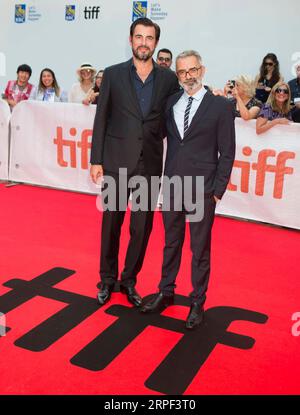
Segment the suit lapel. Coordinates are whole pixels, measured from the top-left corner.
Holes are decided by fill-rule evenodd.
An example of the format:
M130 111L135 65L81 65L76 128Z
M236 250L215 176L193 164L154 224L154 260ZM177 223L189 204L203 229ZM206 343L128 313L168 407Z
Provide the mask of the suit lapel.
M193 126L198 122L199 122L204 115L212 100L213 96L209 91L207 91L203 98L201 103L198 108L188 128L184 137L184 140L186 140L193 129Z
M163 74L164 69L154 62L153 63L155 72L154 76L153 89L149 114L150 114L153 107L157 99L160 99L160 92L164 84L164 72Z
M179 141L182 141L181 136L178 129L177 125L175 121L174 112L173 108L175 104L176 104L183 94L185 92L182 90L175 95L174 94L174 99L170 102L168 111L171 121L176 136Z

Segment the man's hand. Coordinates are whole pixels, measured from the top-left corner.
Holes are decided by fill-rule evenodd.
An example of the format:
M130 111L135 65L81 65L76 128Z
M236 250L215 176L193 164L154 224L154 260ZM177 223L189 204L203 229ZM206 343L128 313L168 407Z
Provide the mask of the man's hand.
M91 165L90 172L90 176L92 180L95 184L99 184L99 178L100 180L103 176L103 169L102 165Z

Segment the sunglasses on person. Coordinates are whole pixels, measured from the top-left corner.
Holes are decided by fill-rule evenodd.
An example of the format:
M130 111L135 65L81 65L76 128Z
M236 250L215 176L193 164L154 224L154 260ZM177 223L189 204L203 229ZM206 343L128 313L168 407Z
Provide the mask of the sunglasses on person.
M278 88L274 91L277 93L279 93L288 94L289 92L289 90L285 88Z
M164 62L169 63L171 60L171 58L167 57L158 57L158 59L160 62Z
M265 66L272 66L275 64L272 62L265 62Z

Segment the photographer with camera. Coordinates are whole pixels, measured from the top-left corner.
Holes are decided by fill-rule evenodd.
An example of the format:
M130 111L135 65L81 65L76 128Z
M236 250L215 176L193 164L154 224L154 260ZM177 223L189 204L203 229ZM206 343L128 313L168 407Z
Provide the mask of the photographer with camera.
M226 84L224 88L224 95L230 100L234 106L235 117L240 117L247 121L256 118L262 106L261 102L255 98L255 91L254 82L247 76L242 75L234 80L229 80Z

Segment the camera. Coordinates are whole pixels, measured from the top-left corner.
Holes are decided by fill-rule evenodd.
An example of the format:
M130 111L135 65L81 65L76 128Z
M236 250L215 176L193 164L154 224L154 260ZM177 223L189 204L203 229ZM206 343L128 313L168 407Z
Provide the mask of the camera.
M230 90L231 88L232 90L235 86L235 80L229 80L228 82Z

